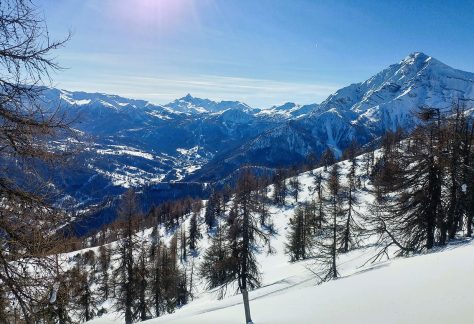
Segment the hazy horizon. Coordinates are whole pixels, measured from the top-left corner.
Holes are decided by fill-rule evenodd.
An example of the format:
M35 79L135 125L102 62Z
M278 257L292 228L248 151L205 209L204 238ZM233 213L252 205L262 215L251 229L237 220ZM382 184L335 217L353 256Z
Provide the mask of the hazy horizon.
M255 107L264 108L290 101L302 104L319 103L336 90L349 84L363 81L389 65L398 62L412 52L421 51L453 67L474 72L474 63L470 58L474 49L473 36L469 33L474 27L470 14L474 9L474 3L462 0L455 4L445 3L424 3L404 1L377 3L367 1L353 2L308 1L251 1L225 2L213 0L106 0L98 2L91 0L75 0L65 1L41 0L39 9L47 21L50 33L54 39L65 37L69 28L74 34L66 47L57 52L58 62L66 69L54 76L55 86L69 90L109 93L163 104L190 93L194 96L218 100L239 100Z

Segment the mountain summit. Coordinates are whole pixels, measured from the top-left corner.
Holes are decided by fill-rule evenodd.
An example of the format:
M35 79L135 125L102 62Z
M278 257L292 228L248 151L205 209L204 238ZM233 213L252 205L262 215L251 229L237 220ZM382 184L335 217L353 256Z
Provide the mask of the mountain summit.
M474 106L474 74L455 69L421 52L416 52L409 55L398 63L390 66L363 82L352 84L337 91L320 104L307 111L304 115L289 119L284 123L246 143L238 150L202 168L198 174L218 174L217 168L228 169L235 168L244 163L264 164L273 166L301 162L310 154L318 155L329 147L339 156L352 140L364 144L383 134L386 130L395 130L399 128L411 130L417 122L412 111L421 106L429 106L447 109L455 102L460 99L470 107ZM273 107L273 115L294 105L286 104L281 107Z
M244 111L253 110L251 107L243 103L236 101L222 101L218 102L207 99L203 99L194 97L189 93L183 97L165 105L167 107L179 112L192 114L207 113L211 113L223 111L227 109L239 109Z
M446 109L460 98L469 107L474 106L474 74L455 69L421 52L414 52L397 63L389 66L365 81L347 86L337 91L321 103L303 106L291 102L265 109L256 109L237 101L216 101L198 98L189 94L163 106L109 95L66 91L49 89L44 96L54 109L59 103L64 111L80 118L76 128L94 141L87 151L77 157L77 171L70 174L68 180L57 184L78 201L96 201L111 192L121 191L124 187L168 181L216 181L238 169L242 164L261 165L268 167L278 167L303 162L308 155L318 156L328 147L339 155L353 139L363 145L389 130L394 130L399 127L409 130L415 126L416 121L412 113L417 107L427 105ZM93 188L99 187L106 188L99 192Z

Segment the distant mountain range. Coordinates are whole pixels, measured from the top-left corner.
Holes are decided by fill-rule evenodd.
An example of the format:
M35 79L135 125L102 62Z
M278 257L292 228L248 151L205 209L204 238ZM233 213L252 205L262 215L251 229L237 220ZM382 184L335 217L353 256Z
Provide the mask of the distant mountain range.
M81 134L80 140L86 143L85 149L72 160L73 170L69 167L55 175L53 181L58 189L67 194L62 201L84 206L102 201L107 195L116 195L131 186L152 186L159 183L182 182L208 183L216 181L230 174L243 164L258 165L274 168L301 162L310 154L318 155L328 147L339 155L353 139L363 145L390 129L394 130L399 127L410 130L416 122L411 110L424 105L447 108L456 100L461 99L470 107L474 107L474 74L454 69L423 53L413 53L398 63L392 65L365 81L342 88L321 103L301 106L291 102L265 109L253 108L244 103L236 101L215 101L193 97L189 94L166 105L157 105L144 101L97 93L73 92L55 89L47 89L44 94L45 104L50 107L58 107L69 116L73 116L79 121L73 125Z

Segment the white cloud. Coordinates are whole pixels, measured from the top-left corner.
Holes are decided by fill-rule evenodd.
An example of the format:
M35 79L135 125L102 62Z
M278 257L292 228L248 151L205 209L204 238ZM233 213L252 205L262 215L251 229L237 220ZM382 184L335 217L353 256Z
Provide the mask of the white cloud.
M265 107L289 101L300 103L312 103L321 101L341 87L334 85L298 82L291 82L227 76L208 75L186 76L175 76L163 77L103 75L89 82L70 80L64 80L57 85L68 90L79 90L110 93L140 99L145 99L155 103L166 103L188 93L198 97L204 97L216 100L240 100L256 107Z

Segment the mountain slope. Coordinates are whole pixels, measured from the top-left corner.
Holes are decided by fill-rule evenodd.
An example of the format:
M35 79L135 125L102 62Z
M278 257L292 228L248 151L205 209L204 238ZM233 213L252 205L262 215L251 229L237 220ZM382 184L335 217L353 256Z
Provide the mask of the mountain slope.
M306 283L302 285L281 284L278 290L268 293L257 291L250 293L252 317L255 323L408 323L468 323L472 322L471 305L471 295L466 287L472 286L474 282L471 273L474 263L472 256L474 252L474 244L470 243L441 252L405 259L387 262L363 269L348 277L318 286L313 283ZM147 321L146 323L242 323L244 316L240 296L236 296L230 300L218 301L189 311L185 308L172 315ZM97 319L96 323L109 323ZM285 280L291 284L291 276Z
M342 88L320 104L301 106L291 102L265 109L257 109L240 102L226 101L217 102L188 95L165 105L155 105L145 101L122 98L118 96L50 89L45 92L45 103L53 109L59 106L63 112L77 120L74 127L84 135L80 138L86 148L73 161L75 171L64 171L62 176L54 175L56 187L68 196L66 200L71 203L85 205L102 201L106 196L120 194L126 187L175 182L215 182L231 174L243 164L273 168L284 167L303 162L309 155L317 157L329 146L338 156L354 139L360 144L365 144L378 137L387 130L394 130L399 127L409 131L417 122L411 111L424 104L446 109L454 102L461 100L469 107L474 106L474 74L454 69L423 53L413 53L398 63L392 65L365 81Z
M270 213L275 232L270 238L273 254L267 254L264 248L257 248L257 258L262 274L262 286L250 292L252 317L255 323L381 323L444 323L449 322L470 323L470 290L465 288L474 283L472 276L474 242L468 240L455 242L441 250L405 258L395 258L396 246L387 250L390 260L370 261L382 246L378 242L376 232L362 240L360 247L344 254L340 253L336 261L340 279L317 285L318 266L313 259L291 263L285 252L287 240L289 220L293 215L298 204L288 196L285 207L271 206ZM234 287L230 287L224 299L217 300L217 291L207 290L203 281L199 279L193 291L195 298L190 303L181 307L172 314L165 314L146 323L241 323L244 319L244 314L241 295L233 295ZM357 190L358 212L367 217L372 216L370 207L375 198L372 185L363 168L365 156L358 156L356 176L361 178L361 187ZM320 168L298 175L302 187L299 203L309 202L313 197L313 174L321 173L326 180L329 172ZM193 266L198 268L205 250L209 247L213 231L200 239ZM123 321L119 314L112 312L90 323L110 323ZM350 169L350 163L343 161L339 163L342 180ZM162 237L165 242L169 242L174 232L161 229ZM181 228L189 228L189 216L175 230L178 234ZM204 209L199 217L200 228L204 230ZM179 265L188 269L192 261L189 259ZM142 237L146 241L152 229L143 231ZM376 158L380 158L380 151L375 151ZM356 215L358 222L363 222L363 218ZM370 230L370 223L363 224ZM273 190L270 185L269 197Z
M220 158L226 165L225 170L231 165L239 165L242 161L241 156L263 157L276 146L285 158L295 163L303 161L309 154L319 155L327 147L331 148L336 154L340 154L354 139L360 144L365 144L381 135L386 131L401 128L408 131L415 127L416 121L413 111L422 106L430 106L446 110L455 102L459 100L469 107L474 106L474 74L454 69L423 53L416 52L411 54L397 64L390 66L366 81L348 86L337 91L320 104L307 111L307 113L287 121L287 127L279 126L261 135L240 147L238 156L233 152ZM304 138L304 141L282 141L282 138ZM209 167L192 176L196 178L202 173L210 173ZM245 162L258 164L264 161L257 159ZM295 105L288 102L285 106L291 110ZM280 108L273 107L274 114Z

